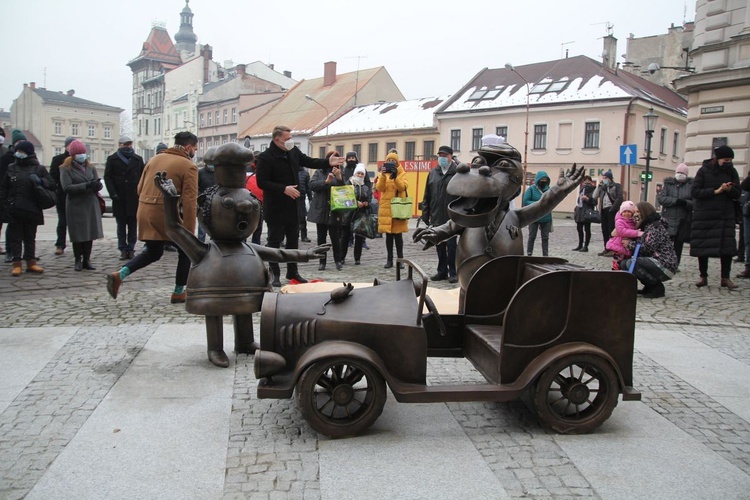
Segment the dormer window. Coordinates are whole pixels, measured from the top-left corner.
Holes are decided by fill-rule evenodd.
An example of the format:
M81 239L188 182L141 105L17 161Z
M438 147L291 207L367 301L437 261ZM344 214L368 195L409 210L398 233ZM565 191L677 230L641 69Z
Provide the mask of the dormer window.
M503 86L491 89L483 88L475 90L468 98L467 100L472 101L486 100L490 100L494 99L500 95L503 89Z

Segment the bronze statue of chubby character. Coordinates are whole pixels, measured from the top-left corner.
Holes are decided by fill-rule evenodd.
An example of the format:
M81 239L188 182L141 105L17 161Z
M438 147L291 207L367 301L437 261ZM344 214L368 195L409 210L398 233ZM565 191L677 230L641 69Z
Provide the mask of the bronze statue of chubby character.
M223 315L232 315L234 320L235 353L254 353L259 346L254 340L252 313L260 311L264 293L272 290L270 277L264 261L283 262L305 262L323 257L331 245L316 246L307 251L274 249L246 242L261 221L261 203L245 188L246 166L254 159L251 151L235 143L229 143L207 150L204 161L215 166L215 185L198 195L199 220L211 239L207 244L202 242L182 226L178 212L178 193L164 172L156 174L154 181L163 193L167 234L189 257L192 264L187 284L186 311L206 316L208 358L215 366L228 367L229 361L223 349Z

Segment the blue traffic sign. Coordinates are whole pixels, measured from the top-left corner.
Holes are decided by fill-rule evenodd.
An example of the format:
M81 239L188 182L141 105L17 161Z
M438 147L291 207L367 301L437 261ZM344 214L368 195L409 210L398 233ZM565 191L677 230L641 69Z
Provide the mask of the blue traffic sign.
M637 162L637 145L635 144L620 145L620 165L635 165Z

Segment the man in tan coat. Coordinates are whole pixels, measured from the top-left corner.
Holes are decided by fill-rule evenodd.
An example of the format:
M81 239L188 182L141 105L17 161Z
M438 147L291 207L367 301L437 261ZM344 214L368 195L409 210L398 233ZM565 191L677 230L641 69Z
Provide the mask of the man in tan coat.
M189 214L181 223L189 232L194 232L196 223L198 184L198 170L192 160L197 148L197 137L189 132L179 132L175 137L175 146L150 159L145 167L138 186L139 203L137 213L138 239L145 242L144 250L130 260L117 272L107 275L107 288L110 295L116 299L122 282L128 275L159 260L163 254L165 245L170 242L166 232L162 192L153 184L156 173L164 171L169 179L173 182L180 196L181 214ZM175 278L175 289L171 296L171 303L181 303L186 301L186 285L191 262L182 250L178 250L178 261Z

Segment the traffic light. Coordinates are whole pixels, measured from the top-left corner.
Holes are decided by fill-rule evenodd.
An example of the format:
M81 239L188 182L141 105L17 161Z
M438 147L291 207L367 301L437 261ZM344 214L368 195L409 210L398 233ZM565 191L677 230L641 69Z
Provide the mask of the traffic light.
M644 181L646 180L646 172L642 172L640 175L641 180ZM648 179L649 181L653 179L653 174L652 172L648 172Z

